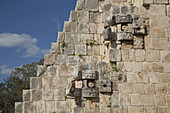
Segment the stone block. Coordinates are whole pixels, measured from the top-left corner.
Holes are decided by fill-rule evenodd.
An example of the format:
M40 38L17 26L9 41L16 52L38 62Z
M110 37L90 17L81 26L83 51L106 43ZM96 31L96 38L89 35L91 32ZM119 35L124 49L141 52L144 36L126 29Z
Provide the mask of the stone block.
M92 48L92 56L96 57L99 56L100 56L100 46L94 45ZM97 61L98 61L98 60L97 59Z
M42 85L42 83L41 78L34 77L30 77L30 89L41 89Z
M30 101L30 90L23 90L23 101Z
M97 24L97 33L102 34L104 29L104 24L102 22L101 24Z
M55 111L55 102L53 101L46 101L45 104L45 108L46 108L45 112L48 113L54 113Z
M142 84L134 84L133 88L133 92L136 94L140 94L140 95L144 94L144 85Z
M35 109L33 107L33 103L31 102L23 102L23 113L32 113L36 111L34 111Z
M140 95L136 94L130 95L131 97L131 105L140 105Z
M44 65L51 65L55 63L55 54L45 54L44 57Z
M145 59L145 50L137 50L136 49L135 54L136 61L144 61Z
M53 84L52 83L53 77L46 77L48 76L42 78L42 86L43 90L47 90L51 89L52 90L53 88Z
M70 23L71 29L72 34L73 33L77 33L78 23L79 22L72 22Z
M117 35L117 40L119 41L132 40L133 40L133 36L132 33L128 32L119 32Z
M99 90L96 88L83 88L82 91L82 97L86 98L99 97Z
M37 101L36 104L37 112L40 113L45 113L46 112L45 109L46 105L45 107L45 101Z
M59 43L51 43L51 52L49 53L53 54L55 53L59 54L60 52L60 48Z
M136 49L143 49L144 47L144 41L143 36L134 36L133 43L133 48Z
M70 44L66 44L66 47L64 48L66 48L64 52L66 55L74 55L75 53L75 45Z
M101 107L107 107L109 104L111 107L111 100L112 102L111 97L111 95L107 95L101 94L99 98L100 98L100 101Z
M64 77L62 76L68 76L66 77L70 76L71 72L73 72L73 69L76 67L65 65L67 64L62 64L64 65L60 65L58 68L58 76Z
M168 28L166 29L165 30L166 37L170 37L170 28Z
M161 73L160 82L163 83L170 83L170 76L169 78L170 74L170 73L163 73L162 75Z
M146 53L146 61L152 62L156 62L160 60L160 52L157 50L147 50Z
M155 95L155 105L160 106L166 106L166 102L165 95Z
M65 35L65 41L66 43L70 43L71 41L71 33L70 32L66 32Z
M145 90L144 90L146 95L154 95L155 93L155 85L151 84L146 84L145 86Z
M64 24L64 26L63 31L66 32L70 32L71 30L71 26L69 21L65 21Z
M88 23L89 21L89 12L87 11L79 11L78 14L78 22L84 23Z
M140 95L141 106L142 105L155 105L155 103L154 96L152 95Z
M164 4L168 4L168 0L154 0L154 3L159 3Z
M109 80L101 80L99 83L99 91L103 93L111 93L112 92L111 81Z
M110 9L110 14L112 15L119 14L120 10L120 7L116 6L112 6Z
M169 87L167 86L169 85L162 83L164 84L156 84L155 88L156 94L160 95L164 95L168 94Z
M76 45L75 48L75 54L77 55L81 55L79 54L83 55L86 55L87 54L86 51L86 45Z
M163 50L161 49L166 50L167 50L169 45L168 40L168 38L153 38L152 41L152 48L158 50Z
M128 7L126 6L122 6L121 9L121 14L127 14L128 12Z
M46 73L47 67L42 65L38 65L37 68L37 77L44 75L46 75Z
M169 66L170 68L170 63L164 63L163 66L164 72L170 72Z
M42 95L42 99L46 101L49 101L54 100L54 91L52 90L43 90Z
M116 40L116 33L111 31L111 28L108 28L104 30L103 33L104 41L109 41Z
M127 73L126 77L127 75L127 82L130 83L137 83L139 81L138 76L138 74L136 73Z
M165 6L166 5L150 5L150 15L164 15L165 16L166 15Z
M121 93L132 93L133 89L133 85L130 83L122 83L124 84L119 84L119 89Z
M37 101L42 100L42 90L32 90L31 92L31 96L30 100L33 101Z
M167 63L170 62L170 51L169 50L165 51L167 50L159 52L161 53L161 60L163 63Z
M71 44L75 45L81 43L80 36L80 34L73 34L75 33L71 34Z
M121 61L121 51L116 49L110 49L109 54L109 60L113 62Z
M66 56L64 55L58 55L57 60L57 65L65 64L66 62Z
M160 73L156 73L153 72L149 73L149 79L150 83L159 83L160 81Z
M122 61L130 61L130 59L129 56L130 58L129 54L129 50L121 50L122 57Z
M164 38L165 36L165 29L160 29L156 28L158 29L150 29L150 31L151 37L156 38Z
M130 15L123 14L121 15L117 15L116 18L116 24L128 23L132 23L132 16ZM125 5L125 7L126 7L126 6Z
M139 79L139 83L149 83L149 78L148 74L142 71L143 72L138 73Z
M85 10L90 11L98 11L99 9L99 1L97 0L86 0L85 3Z
M83 82L81 81L75 81L75 88L83 88Z
M129 108L128 106L128 113L144 113L143 107L130 106Z
M150 18L150 27L153 28L161 28L168 27L168 21L169 17L167 16L151 15Z
M143 71L149 73L147 72L152 72L153 70L153 68L152 63L148 62L144 62L143 65Z
M154 63L152 64L153 68L153 71L156 72L163 72L164 71L163 66L163 64L161 63Z
M67 59L66 63L67 61L67 65L76 65L78 62L80 58L77 56L68 56Z
M111 102L113 107L114 106L119 105L119 92L114 91L112 95L111 101L112 100Z
M69 103L71 102L67 101L56 101L55 104L55 112L58 113L69 113L71 108L71 105Z
M170 96L168 94L166 98L167 98L167 105L170 106Z
M151 49L152 49L152 38L148 36L146 36L144 40L145 44L144 43L144 47L146 50Z
M96 31L97 27L95 23L89 23L90 31L90 33L96 33L97 31L97 29Z
M77 19L77 12L75 11L71 11L70 18L71 21L76 21Z
M143 0L143 6L146 6L150 4L153 4L153 0Z
M58 43L62 43L65 39L65 33L64 33L60 31L58 31L58 36L57 41Z
M167 16L170 16L170 5L167 5Z
M102 23L103 22L103 18L101 13L96 12L94 13L95 12L90 12L89 17L89 23Z
M119 99L121 100L120 103L120 105L131 105L131 102L130 95L125 93L122 94L121 92L119 95Z
M55 66L50 66L48 67L47 68L48 76L51 77L57 76L57 67Z
M123 63L123 67L122 71L128 72L132 72L133 70L133 63L129 62L125 62Z
M134 69L133 67L133 72L142 72L143 68L143 63L141 62L134 62L133 65Z
M89 32L89 25L84 23L79 23L78 28L77 32L78 31L80 33L84 33L88 34Z
M58 90L54 90L54 100L57 101L55 100L59 101L66 100L66 91L63 89L56 89Z
M23 109L23 103L21 102L15 102L15 112L18 113L22 113Z
M63 89L67 87L68 85L68 81L67 77L61 76L63 77L54 77L51 82L52 85L54 90L61 89Z
M85 1L84 3L85 0L78 0L78 7L77 5L78 9L78 10L82 10L84 8L85 4Z

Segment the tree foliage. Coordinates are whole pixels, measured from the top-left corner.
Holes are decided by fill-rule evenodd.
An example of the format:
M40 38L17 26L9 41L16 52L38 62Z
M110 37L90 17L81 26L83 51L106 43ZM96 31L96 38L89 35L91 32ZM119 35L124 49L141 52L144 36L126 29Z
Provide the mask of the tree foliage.
M11 76L5 79L4 78L4 82L0 83L0 111L1 109L3 113L14 113L15 102L19 102L22 101L22 93L23 89L29 89L30 87L30 77L35 77L37 73L37 65L42 65L44 64L44 60L42 59L38 62L34 62L29 64L23 65L20 67L14 68L12 72L11 71Z

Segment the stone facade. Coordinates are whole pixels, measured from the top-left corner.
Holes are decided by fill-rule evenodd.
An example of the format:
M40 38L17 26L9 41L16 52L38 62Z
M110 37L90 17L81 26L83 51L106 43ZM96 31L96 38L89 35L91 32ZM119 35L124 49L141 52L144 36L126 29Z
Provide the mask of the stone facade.
M51 44L51 53L44 56L45 63L44 66L38 66L37 77L31 78L30 80L31 90L23 90L23 102L15 102L15 112L18 113L170 113L170 0L77 0L75 11L71 11L69 21L65 22L63 32L59 32L58 35L57 42Z

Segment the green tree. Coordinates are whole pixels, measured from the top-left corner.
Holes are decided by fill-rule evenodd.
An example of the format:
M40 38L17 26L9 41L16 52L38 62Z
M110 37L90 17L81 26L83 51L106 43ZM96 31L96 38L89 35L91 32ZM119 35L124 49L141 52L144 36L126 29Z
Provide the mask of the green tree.
M4 78L4 82L0 83L0 111L1 109L3 113L14 113L15 102L19 102L22 101L22 94L23 89L29 89L30 87L30 77L35 77L37 73L37 65L42 65L44 64L44 60L42 59L38 62L34 62L29 64L23 65L20 67L16 68L15 67L11 73L11 76L5 79Z

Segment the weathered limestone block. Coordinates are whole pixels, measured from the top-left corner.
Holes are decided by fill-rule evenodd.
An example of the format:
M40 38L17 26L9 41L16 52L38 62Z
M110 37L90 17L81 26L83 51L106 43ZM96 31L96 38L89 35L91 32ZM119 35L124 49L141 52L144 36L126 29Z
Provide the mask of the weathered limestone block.
M67 61L66 61L68 65L76 65L78 63L79 59L79 57L77 56L68 56L67 59Z
M115 16L109 16L105 19L104 23L104 27L105 29L115 24L116 24Z
M65 21L64 24L64 26L63 31L66 32L70 32L71 30L71 26L69 21Z
M111 108L112 99L111 101L111 98L112 96L111 95L107 95L101 94L100 97L100 101L101 107L106 107L110 105Z
M86 55L87 54L86 51L86 45L76 45L75 48L75 54L77 55L81 55L79 54L83 55Z
M157 3L168 4L168 0L154 0L154 3Z
M73 34L75 33L71 34L71 43L74 45L79 44L81 42L80 38L80 34Z
M84 23L88 23L89 21L89 12L87 11L79 11L78 14L78 22Z
M30 90L23 90L23 101L30 101Z
M155 100L153 95L140 95L141 106L142 105L155 105Z
M165 6L166 5L150 5L150 15L164 15L165 16L166 15Z
M121 50L122 57L122 61L130 61L130 59L129 56L130 58L129 54L129 50Z
M31 92L31 96L30 100L33 101L37 101L42 100L42 90L32 90Z
M23 113L23 103L21 102L15 102L15 113Z
M109 41L116 40L116 33L112 32L111 29L112 28L108 28L104 30L103 33L104 41Z
M50 65L54 63L55 63L55 54L45 54L44 57L44 64L46 65Z
M121 13L120 12L120 7L116 6L112 6L110 9L110 14L113 15Z
M145 87L145 94L148 95L154 95L155 93L155 85L151 84L146 84Z
M144 84L134 84L133 87L133 92L136 94L140 94L140 95L144 94Z
M139 83L149 83L149 78L148 74L142 71L143 72L138 73L139 77Z
M54 91L52 90L43 90L42 95L42 99L46 101L54 100Z
M112 95L111 101L112 100L111 102L112 106L120 105L119 104L119 93L120 92L114 91Z
M67 101L59 101L55 102L55 112L58 113L69 113L71 108L71 105L69 103L71 102Z
M85 0L78 0L78 7L77 5L78 9L78 10L82 10L84 8L85 4L85 1L84 3Z
M170 96L168 94L167 99L167 105L170 106Z
M156 94L161 95L165 95L169 93L169 88L168 84L167 84L161 83L163 84L156 84L155 87Z
M57 64L60 65L67 63L66 62L66 56L64 55L58 55L57 60Z
M131 62L123 62L123 69L122 70L126 72L132 72L133 70L133 63Z
M148 62L143 62L143 71L146 72L152 72L153 70L153 68L152 63Z
M127 75L127 82L130 83L137 83L139 81L138 74L136 73L127 73L126 77Z
M57 76L57 67L55 66L50 66L48 67L47 68L48 76L51 77Z
M54 100L63 101L61 100L66 100L66 93L64 89L56 89L58 90L54 90Z
M136 49L135 54L136 61L144 61L145 59L145 50L137 50Z
M102 13L94 12L90 12L90 16L89 21L91 23L102 23L103 22Z
M109 60L113 62L120 61L121 61L121 51L120 51L116 49L110 49L109 54Z
M117 35L117 37L118 41L131 40L133 40L133 36L132 33L128 32L119 32Z
M46 74L47 66L39 65L37 67L37 77L41 76Z
M83 88L82 91L82 97L87 98L95 97L99 97L99 93L98 88Z
M71 31L72 33L76 33L77 31L78 26L78 22L72 22L70 23L71 27Z
M160 52L161 56L161 60L163 63L167 63L170 62L170 51L166 50L168 51L164 50L166 51L162 51Z
M150 18L150 27L153 28L161 28L168 27L168 21L169 17L167 16L151 15Z
M146 29L143 21L135 20L133 22L134 31L134 35L146 35ZM133 32L132 31L132 33L133 33Z
M132 93L133 89L133 85L130 83L121 83L123 84L119 84L119 89L120 93Z
M96 33L97 31L97 29L96 31L97 27L95 23L89 23L90 31L90 33Z
M89 25L84 23L79 23L78 28L78 32L81 33L87 33L88 35L89 31Z
M41 78L34 77L30 77L30 89L41 89L42 85L42 81Z
M169 43L167 38L152 38L152 48L156 50L158 49L159 50L165 50L169 49L168 45L169 47Z
M71 72L73 72L73 69L76 67L68 66L65 64L62 65L61 64L58 68L58 76L62 76L60 77L66 76L70 76Z
M128 7L126 6L122 6L121 9L121 14L127 14L128 12Z
M134 95L131 95L131 105L140 105L140 95L136 94L132 94Z
M72 39L71 38L71 33L70 32L66 32L65 35L65 43L70 43Z
M45 108L46 108L45 112L48 113L54 113L55 111L55 102L53 101L46 101L45 104Z
M132 21L132 16L130 15L125 15L127 14L123 15L125 14L121 15L117 15L116 18L116 24L122 23L120 24L125 23L131 23Z
M58 35L57 42L60 43L62 43L64 41L65 37L65 33L60 31L59 30Z
M60 49L59 46L60 48L59 43L51 43L51 52L49 53L54 54L55 53L59 54L60 53Z
M162 75L161 73L160 82L163 83L170 83L170 76L169 78L170 74L170 73L163 73Z
M165 95L155 95L155 105L160 106L166 106L166 102Z
M66 88L68 85L68 81L67 77L64 77L64 75L61 77L54 77L51 82L54 90Z
M160 73L155 73L151 72L150 74L149 72L149 79L150 83L159 83L160 81Z
M87 44L88 42L88 44L93 41L93 34L81 34L81 41L83 44ZM78 44L78 43L77 42L77 44Z
M152 64L153 68L153 71L156 72L163 72L164 71L163 66L163 64L161 63L154 63Z
M120 103L120 105L131 105L131 102L130 95L125 93L122 94L121 92L119 95Z
M104 24L102 22L101 24L97 24L97 33L102 34L104 29Z
M139 37L138 35L138 37L134 36L133 43L133 48L136 49L143 49L144 47L144 41L143 36Z
M101 80L99 84L99 91L103 93L111 93L112 92L111 81L109 80Z
M77 19L77 12L75 11L71 11L70 18L71 21L76 21Z
M164 63L163 66L164 72L170 72L169 66L170 68L170 63Z
M151 37L156 38L164 38L165 36L165 29L150 29Z
M167 16L170 16L170 5L167 5Z
M152 2L155 0L143 0L143 6L146 6L154 3Z
M66 48L64 52L66 55L74 55L75 53L75 46L71 44L66 44L66 47L64 48Z
M133 65L134 69L133 67L133 72L142 72L143 68L143 63L141 62L134 62Z
M23 102L23 112L26 113L31 113L36 112L33 106L33 103L31 102Z
M128 113L144 113L143 107L130 106L129 108L128 106Z
M97 0L86 0L85 3L85 10L90 11L98 11L99 9L99 1Z

